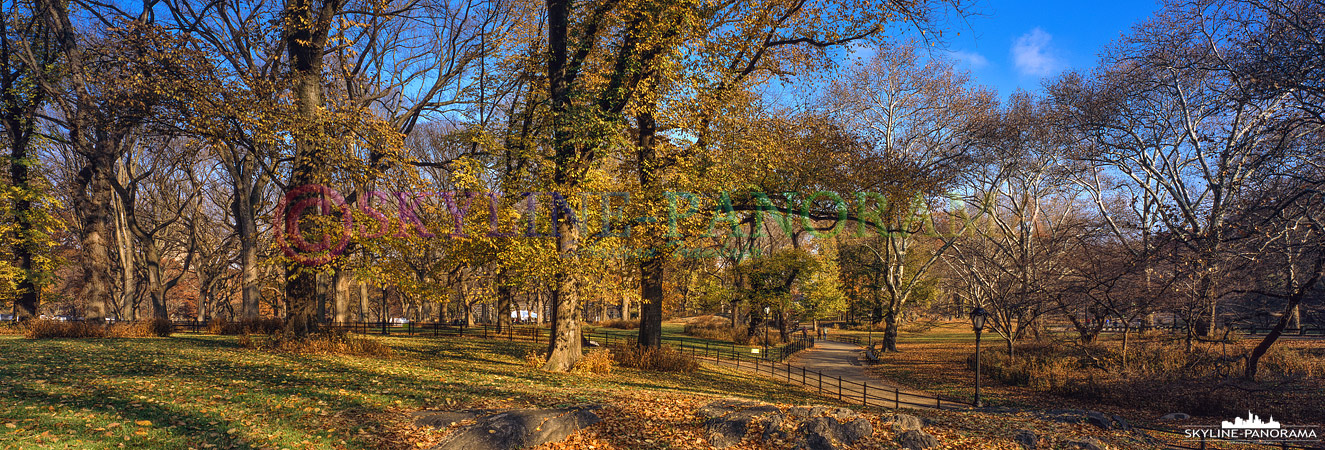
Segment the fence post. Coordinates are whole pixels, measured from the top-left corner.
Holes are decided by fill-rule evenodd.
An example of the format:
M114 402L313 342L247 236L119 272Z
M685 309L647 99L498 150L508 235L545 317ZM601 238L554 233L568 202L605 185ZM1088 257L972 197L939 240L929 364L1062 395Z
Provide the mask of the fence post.
M894 389L895 407L893 408L898 409L900 408L900 392L899 388L895 386Z
M838 389L837 396L838 401L842 401L842 380L840 376L837 376L837 385Z
M806 385L806 368L802 366L801 368L802 376L801 384L802 386Z
M867 382L862 382L862 407L868 406L868 386Z
M823 381L822 372L815 372L817 373L818 383L818 389L817 389L819 394L822 395L823 391L823 384L822 386Z

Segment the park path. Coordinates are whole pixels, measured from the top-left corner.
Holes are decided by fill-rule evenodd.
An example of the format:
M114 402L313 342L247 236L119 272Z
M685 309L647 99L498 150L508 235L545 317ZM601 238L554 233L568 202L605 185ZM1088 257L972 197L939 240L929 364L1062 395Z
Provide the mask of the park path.
M710 357L699 357L707 362L747 371L849 403L865 403L871 406L893 408L946 409L964 409L970 406L946 400L936 400L934 395L869 375L860 364L859 356L863 349L855 344L824 340L815 340L815 347L800 351L785 363L756 362L747 360L738 365L729 359L717 359Z
M868 384L871 391L878 390L884 392L881 396L886 398L878 402L879 406L893 406L899 399L902 407L933 409L939 404L933 394L907 387L895 382L870 375L862 365L860 356L864 349L855 344L826 340L817 340L814 347L798 353L787 362L821 372L826 376L840 377L847 382ZM942 409L957 409L970 406L945 400L941 404Z

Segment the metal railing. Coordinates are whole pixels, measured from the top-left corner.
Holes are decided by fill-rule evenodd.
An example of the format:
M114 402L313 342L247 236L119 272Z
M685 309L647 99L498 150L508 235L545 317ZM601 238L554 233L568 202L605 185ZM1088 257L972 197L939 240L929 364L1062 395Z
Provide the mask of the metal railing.
M699 349L691 348L692 355L710 359L720 365L753 371L787 383L800 386L808 390L844 403L867 406L899 408L903 406L939 409L970 406L967 402L934 395L920 394L912 392L902 392L899 387L875 383L851 381L835 375L828 375L821 371L783 362L750 357L745 354L739 353L733 355L720 352L703 352Z

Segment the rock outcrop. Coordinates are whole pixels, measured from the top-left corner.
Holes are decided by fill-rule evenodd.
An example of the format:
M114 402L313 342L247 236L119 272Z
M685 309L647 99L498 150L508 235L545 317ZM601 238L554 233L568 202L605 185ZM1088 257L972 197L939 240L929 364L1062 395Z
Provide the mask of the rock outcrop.
M771 404L742 400L729 399L712 402L696 411L704 420L705 432L710 445L719 448L726 448L742 441L753 425L757 424L763 429L758 438L766 442L780 441L789 442L799 448L818 450L834 450L844 444L848 445L873 435L873 424L853 410L846 408L819 406L797 406L788 408L784 411Z
M415 424L422 426L443 427L458 425L463 426L443 439L434 449L439 450L507 450L530 447L563 440L571 434L602 419L594 412L602 407L598 405L582 405L568 408L540 409L474 410L423 412L415 413Z

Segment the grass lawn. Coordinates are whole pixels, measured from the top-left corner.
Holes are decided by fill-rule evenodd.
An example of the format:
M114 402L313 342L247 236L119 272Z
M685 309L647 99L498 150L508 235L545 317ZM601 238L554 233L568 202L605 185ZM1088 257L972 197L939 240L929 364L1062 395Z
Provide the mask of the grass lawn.
M700 418L693 412L713 399L737 396L781 404L816 404L846 406L764 378L708 366L693 374L651 373L618 368L609 375L552 374L525 366L522 357L536 344L467 338L373 337L393 347L398 355L388 358L280 354L241 348L233 337L183 335L170 338L33 340L0 335L0 449L388 449L431 448L448 430L417 429L410 424L410 413L424 409L551 407L590 402L604 404L603 422L541 449L709 449ZM1122 449L1151 447L1132 443L1125 434L1101 431L1089 425L1046 422L1022 415L907 410L933 422L925 428L951 449L1020 449L1013 439L1018 428L1036 429L1051 447L1081 436L1105 437ZM875 422L875 435L857 447L872 449L899 448L885 418L890 410L871 408L866 416ZM791 449L791 442L761 443L756 436L730 448L737 450Z
M301 449L352 448L406 448L428 443L434 437L409 428L406 413L424 408L525 406L551 406L604 401L629 392L680 393L722 397L738 391L743 396L781 402L805 402L809 397L770 381L746 379L730 371L708 368L690 375L668 374L664 376L621 369L609 375L592 377L547 373L522 366L522 357L534 344L459 338L380 338L399 353L390 359L335 356L297 356L242 349L232 337L186 336L163 338L36 341L0 335L0 448L278 448Z
M735 344L726 340L716 340L692 336L685 334L684 329L687 319L674 319L663 322L662 327L662 334L665 341L682 341L689 345L720 347L729 347L736 351L743 353L748 353L753 349L758 348L762 350L762 345L745 345ZM626 330L599 326L586 325L586 329L591 331L634 338L639 335L637 329ZM777 334L777 329L771 329L769 334Z

